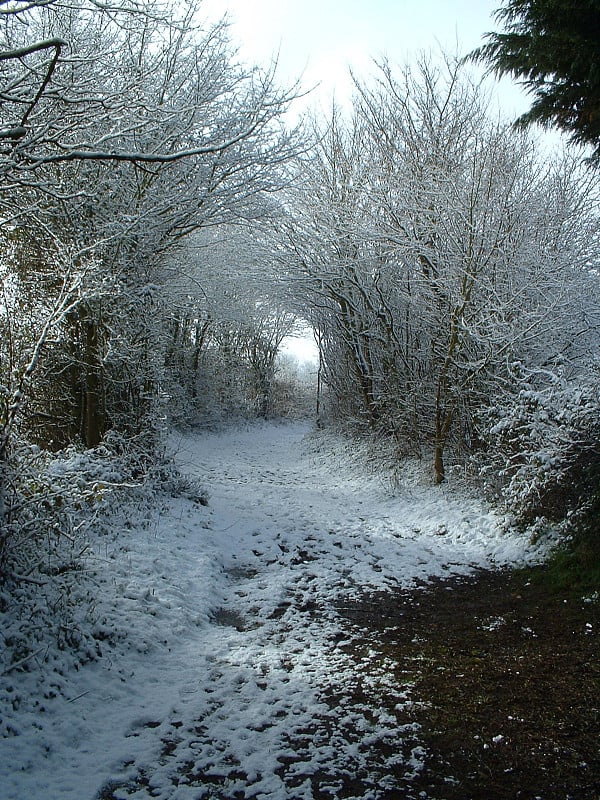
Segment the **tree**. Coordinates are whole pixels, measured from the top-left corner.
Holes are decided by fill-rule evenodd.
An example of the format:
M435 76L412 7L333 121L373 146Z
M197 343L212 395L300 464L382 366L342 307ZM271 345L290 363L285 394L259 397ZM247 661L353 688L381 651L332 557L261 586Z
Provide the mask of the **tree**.
M295 216L289 235L296 269L292 282L304 292L307 316L320 334L327 381L343 414L366 422L375 433L394 436L402 450L432 451L435 481L444 480L446 452L472 452L481 443L476 421L495 396L519 394L524 370L537 383L590 347L598 330L598 316L590 313L589 299L598 295L593 270L598 258L597 196L593 173L578 168L571 157L544 164L526 134L489 119L480 87L473 84L461 65L450 59L438 66L426 60L399 73L383 62L372 82L358 82L353 115L345 122L335 113L318 136L312 157L302 164L302 188L296 204L290 204Z
M167 354L167 378L170 392L180 400L171 410L173 419L195 415L211 418L228 413L235 415L246 413L267 418L276 413L277 361L282 340L294 330L295 318L278 292L278 281L269 247L258 230L249 226L229 225L201 231L191 238L183 252L179 254L180 266L175 268L174 279L170 287L171 336Z
M527 90L534 98L531 109L517 121L524 126L536 122L545 125L555 125L569 134L575 143L593 146L595 160L600 159L600 3L596 0L585 0L575 3L564 0L507 0L506 4L496 12L496 19L504 24L505 32L487 34L488 43L471 53L469 57L477 61L486 61L498 75L508 75L521 80Z
M173 4L150 0L118 0L108 5L94 0L0 0L0 551L6 543L5 528L16 532L20 524L16 508L33 483L27 476L24 457L31 442L56 449L78 439L93 449L109 431L140 464L149 464L156 455L168 400L167 355L173 330L170 287L185 240L198 229L234 221L239 225L270 214L270 197L287 179L282 168L296 150L296 137L281 122L295 92L277 87L274 68L264 71L238 63L224 22L205 27L199 18L200 3ZM201 317L190 318L202 343Z
M91 287L63 326L57 338L79 369L71 369L56 344L52 357L61 361L61 370L46 370L47 389L38 395L38 403L48 396L53 378L68 398L62 409L72 409L79 417L65 428L78 430L89 447L97 445L108 427L152 430L164 363L160 356L164 341L161 323L168 317L159 287L164 283L164 269L185 238L201 227L265 215L268 197L283 181L280 168L295 150L295 140L278 121L294 93L276 88L273 71L264 73L236 63L223 22L205 30L198 21L193 4L180 13L165 13L153 5L102 8L86 0L66 6L59 2L23 4L5 22L4 128L11 131L1 164L0 207L8 223L33 239L40 224L45 225L75 253L85 253L96 265L96 291ZM45 48L30 42L60 41L49 64Z

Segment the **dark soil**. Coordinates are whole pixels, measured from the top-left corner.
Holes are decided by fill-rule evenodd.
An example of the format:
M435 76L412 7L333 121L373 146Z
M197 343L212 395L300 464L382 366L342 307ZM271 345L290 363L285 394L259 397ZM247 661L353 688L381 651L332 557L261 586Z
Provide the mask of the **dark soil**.
M361 637L384 656L397 678L399 688L408 682L412 684L411 698L418 704L407 710L407 721L417 720L422 728L419 735L427 751L426 766L402 791L397 787L389 798L415 797L443 800L598 800L600 796L600 663L599 659L600 601L591 591L552 588L542 566L528 572L482 572L471 578L436 582L417 591L370 596L340 610L353 624L354 637L352 648L360 646Z

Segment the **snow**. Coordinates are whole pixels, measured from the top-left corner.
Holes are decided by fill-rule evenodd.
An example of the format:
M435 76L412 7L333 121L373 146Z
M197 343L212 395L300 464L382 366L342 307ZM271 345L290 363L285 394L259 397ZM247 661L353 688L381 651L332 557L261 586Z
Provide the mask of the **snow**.
M0 711L5 738L0 739L0 800L90 800L97 797L187 799L242 796L274 800L312 798L310 776L319 770L331 776L331 792L335 797L340 775L366 775L374 769L373 749L382 738L392 740L396 760L408 776L419 771L426 754L419 742L417 725L404 722L412 704L411 687L393 684L384 658L373 649L352 660L344 646L352 634L335 609L364 592L410 586L432 577L468 573L471 569L532 559L539 555L525 536L509 529L503 519L475 498L411 478L393 484L365 470L346 442L310 433L308 424L256 425L225 432L177 435L172 442L180 469L201 479L211 494L208 508L183 497L162 497L151 510L149 519L96 539L89 551L79 591L93 587L97 599L93 611L79 621L99 643L103 656L79 668L67 650L56 650L27 670L12 669L0 678ZM385 692L398 716L374 702L369 710L351 697L358 683L373 699ZM383 764L361 797L375 798L388 789Z

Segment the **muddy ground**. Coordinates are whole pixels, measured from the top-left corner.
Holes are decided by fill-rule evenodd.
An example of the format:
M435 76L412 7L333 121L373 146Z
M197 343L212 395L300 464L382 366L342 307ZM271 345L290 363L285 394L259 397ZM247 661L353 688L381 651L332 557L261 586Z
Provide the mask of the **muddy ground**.
M428 753L424 769L402 791L397 784L389 798L416 797L440 800L598 800L600 796L600 600L594 591L550 588L543 566L526 572L482 572L471 578L440 581L418 591L370 596L341 610L354 627L354 648L364 644L379 650L391 665L399 683L412 683L411 697L417 702L408 715L421 725L420 737Z

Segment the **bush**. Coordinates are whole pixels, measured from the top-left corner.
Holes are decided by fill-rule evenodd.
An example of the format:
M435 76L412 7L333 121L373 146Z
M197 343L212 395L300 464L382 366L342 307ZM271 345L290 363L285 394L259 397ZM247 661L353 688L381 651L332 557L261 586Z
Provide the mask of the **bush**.
M552 521L561 521L590 502L598 489L600 477L600 452L598 448L600 429L600 399L598 387L592 384L576 386L556 382L543 389L526 388L485 411L479 418L479 433L485 447L476 457L486 488L503 501L522 523L529 524L542 517Z
M100 447L93 451L80 452L72 447L54 454L19 440L13 442L11 453L3 463L3 513L0 522L0 575L26 576L45 568L40 561L40 553L53 562L59 542L68 542L71 549L75 551L89 525L95 520L109 493L126 482L128 477L126 464L112 451L105 447Z

